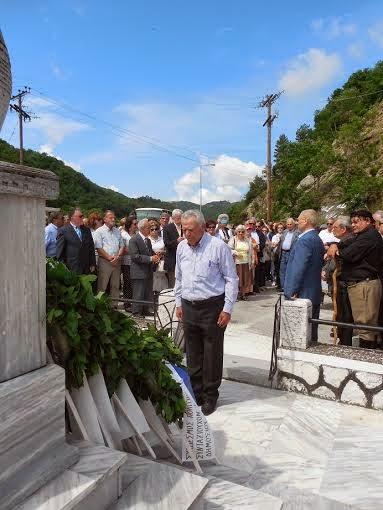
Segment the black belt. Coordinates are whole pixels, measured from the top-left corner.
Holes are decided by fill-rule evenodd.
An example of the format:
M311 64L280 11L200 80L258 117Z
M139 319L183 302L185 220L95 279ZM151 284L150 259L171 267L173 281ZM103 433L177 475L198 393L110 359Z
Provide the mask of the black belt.
M360 280L354 281L349 281L345 282L345 285L348 286L354 285L359 283L361 282L365 282L377 280L380 278L377 275L376 277L372 277L366 278Z
M194 300L190 301L182 298L182 301L192 306L203 306L210 303L222 300L225 296L224 292L223 294L222 294L218 296L214 296L210 298L203 300Z

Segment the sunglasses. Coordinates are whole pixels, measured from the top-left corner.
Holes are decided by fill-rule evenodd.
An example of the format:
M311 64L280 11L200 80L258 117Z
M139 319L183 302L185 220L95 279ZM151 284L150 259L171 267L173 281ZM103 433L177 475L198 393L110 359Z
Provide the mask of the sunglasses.
M156 228L151 228L150 231L157 231L160 229Z
M205 227L208 229L215 229L215 225L212 225L210 226Z

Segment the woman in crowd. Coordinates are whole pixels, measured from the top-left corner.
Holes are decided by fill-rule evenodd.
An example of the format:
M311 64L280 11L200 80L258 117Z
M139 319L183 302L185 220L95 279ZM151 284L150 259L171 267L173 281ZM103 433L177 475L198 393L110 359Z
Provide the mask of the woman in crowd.
M271 240L269 234L269 230L266 224L261 228L261 230L265 237L266 241L265 247L264 248L262 254L261 262L264 264L264 268L265 280L272 280L271 275Z
M215 235L216 228L216 224L215 220L207 219L205 225L205 229L207 233L214 237Z
M276 232L272 238L271 242L272 256L272 262L271 266L272 280L273 278L272 285L275 286L280 287L279 275L280 265L280 247L279 247L283 232L284 232L284 224L279 222L276 226Z
M216 236L222 240L226 243L230 242L229 241L233 236L231 229L228 228L229 218L230 217L226 214L224 213L219 215L217 219Z
M123 299L132 299L132 288L130 278L130 267L131 261L129 253L129 241L132 236L136 233L138 221L132 217L128 217L125 221L124 226L121 230L121 236L124 242L124 254L122 258L121 270L123 281ZM124 303L125 310L129 310L131 306L130 303Z
M254 252L253 246L251 240L246 235L246 229L244 225L238 225L235 230L235 236L229 240L228 245L233 251L233 255L235 260L237 273L239 278L239 300L248 300L247 295L252 293L253 289L253 268L255 267Z
M160 254L162 258L159 263L156 267L153 276L153 293L159 293L163 290L168 288L168 281L166 272L164 269L164 263L163 256L165 253L165 247L163 239L160 233L160 225L157 220L151 218L150 223L150 232L149 237L151 241L152 247L155 254Z

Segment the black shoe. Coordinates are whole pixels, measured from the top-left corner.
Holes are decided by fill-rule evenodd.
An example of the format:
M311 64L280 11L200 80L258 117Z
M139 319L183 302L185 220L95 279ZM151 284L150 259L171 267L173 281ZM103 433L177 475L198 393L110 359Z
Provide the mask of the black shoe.
M359 346L360 348L371 349L377 349L378 345L376 340L374 341L369 341L361 339L359 339Z
M202 404L202 413L206 416L207 416L213 413L216 409L216 402L211 401L207 401Z

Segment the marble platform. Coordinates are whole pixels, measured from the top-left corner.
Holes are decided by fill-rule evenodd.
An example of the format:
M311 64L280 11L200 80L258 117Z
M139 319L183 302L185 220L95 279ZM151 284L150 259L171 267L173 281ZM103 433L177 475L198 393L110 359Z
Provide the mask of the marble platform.
M12 509L23 500L77 461L78 457L77 449L65 442L64 397L65 393L64 370L56 365L50 365L0 384L0 510Z
M121 495L121 468L126 463L128 458L126 454L109 448L84 442L76 442L75 445L78 449L80 457L78 462L45 485L21 504L16 510L105 510L112 504L116 502Z
M218 410L208 418L214 433L220 465L202 462L203 474L210 482L192 506L193 510L205 510L247 508L295 510L365 510L383 508L383 433L381 412L313 398L297 394L228 381L223 381Z

